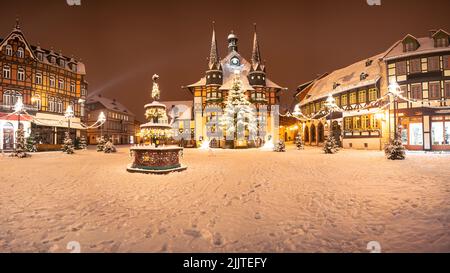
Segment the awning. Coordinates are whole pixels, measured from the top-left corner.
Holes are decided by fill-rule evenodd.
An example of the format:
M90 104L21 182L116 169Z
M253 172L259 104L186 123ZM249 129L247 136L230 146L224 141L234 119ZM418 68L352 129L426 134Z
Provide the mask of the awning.
M68 128L68 121L64 116L51 114L37 113L35 117L34 116L32 122L37 125L40 126L56 127L61 128ZM81 122L79 118L72 118L70 124L70 128L75 129L79 129L81 130L86 129L81 124Z
M0 120L13 121L18 121L18 115L14 114L13 115L9 115L5 113L0 113ZM32 118L26 115L20 115L20 121L32 121Z

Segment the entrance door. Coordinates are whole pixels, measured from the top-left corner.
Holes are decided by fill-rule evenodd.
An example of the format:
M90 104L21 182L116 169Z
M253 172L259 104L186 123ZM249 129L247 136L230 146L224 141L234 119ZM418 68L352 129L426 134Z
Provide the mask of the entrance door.
M3 130L3 149L6 150L13 150L14 148L14 128L12 124L8 123L4 125Z

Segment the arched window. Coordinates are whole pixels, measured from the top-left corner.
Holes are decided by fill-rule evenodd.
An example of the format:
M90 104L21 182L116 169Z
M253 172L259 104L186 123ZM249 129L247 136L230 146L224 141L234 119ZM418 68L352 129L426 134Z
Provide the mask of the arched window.
M25 53L23 48L21 47L19 47L17 52L17 56L20 58L24 58L25 57Z
M324 142L324 127L322 123L319 123L318 126L318 141L320 142Z
M55 83L55 77L54 76L50 76L49 81L50 87L55 87L56 86Z
M308 126L305 126L304 133L304 140L305 142L309 142L309 130Z
M24 81L25 79L25 70L23 68L19 68L17 74L17 79L20 81Z
M12 105L12 100L11 91L5 91L3 94L3 104L6 105Z
M311 125L310 134L311 138L311 142L316 142L316 128L314 124Z
M42 107L41 103L42 103L40 95L35 95L32 99L32 101L34 106L37 110L41 110L41 105Z
M63 113L63 103L61 99L58 99L57 104L57 112L59 113Z
M49 97L48 100L48 111L51 112L56 112L56 102L54 97Z
M15 91L13 91L13 105L16 104L16 103L19 99L20 98L24 99L22 97L22 93Z
M8 56L12 56L13 54L13 50L11 45L7 45L6 48L6 55Z
M64 89L64 80L60 79L58 81L58 88L60 89Z
M5 65L4 67L3 65L3 78L6 79L10 79L11 77L11 68L9 66Z

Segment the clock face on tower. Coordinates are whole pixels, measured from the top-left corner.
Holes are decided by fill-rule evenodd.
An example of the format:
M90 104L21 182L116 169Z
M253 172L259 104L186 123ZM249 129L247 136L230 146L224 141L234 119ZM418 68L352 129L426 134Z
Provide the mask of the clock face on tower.
M240 65L240 61L239 58L235 57L233 57L230 61L231 65L235 66L239 66Z

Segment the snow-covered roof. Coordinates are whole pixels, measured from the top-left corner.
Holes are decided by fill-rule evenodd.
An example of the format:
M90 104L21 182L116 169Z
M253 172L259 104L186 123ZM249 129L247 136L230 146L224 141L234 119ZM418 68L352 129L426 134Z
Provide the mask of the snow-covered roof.
M241 78L243 86L242 86L244 90L255 90L250 84L248 80L248 75L251 69L251 64L236 51L232 51L224 58L220 62L222 66L223 72L223 85L218 89L223 90L227 90L231 89L234 77L235 70L241 70ZM206 77L203 77L197 82L186 87L189 88L197 87L206 85ZM278 89L284 89L272 81L266 77L266 87ZM230 64L230 60L234 57L238 57L241 63L240 66L234 66Z
M396 42L387 53L384 59L389 60L400 58L407 57L435 52L450 51L450 45L446 47L435 47L434 38L430 37L426 37L416 38L410 34L405 36L405 38ZM404 52L403 49L403 41L408 37L416 39L419 44L419 46L416 50L412 51ZM439 33L444 33L448 35L447 31L442 30L438 30L433 36Z
M6 45L9 40L14 39L18 39L25 44L25 49L29 52L33 59L39 62L46 63L44 64L62 67L58 64L54 64L48 61L48 57L53 56L58 59L64 59L64 67L66 70L73 71L69 65L71 63L77 65L77 69L76 73L83 75L86 75L86 71L85 66L82 62L76 60L72 57L63 56L61 53L57 54L52 50L43 49L39 46L30 45L24 35L19 26L17 25L8 36L4 39L0 38L0 51ZM39 60L37 57L38 52L43 54L43 59Z
M88 97L86 103L87 104L91 104L98 103L102 104L105 108L112 111L124 113L130 115L134 115L130 110L120 103L114 99L107 98L101 95L95 95L97 96Z
M299 104L303 105L326 97L330 94L336 94L356 88L376 84L383 74L380 64L385 53L382 53L367 59L360 61L341 69L336 70L322 78L320 78L313 83L308 94L304 100ZM363 72L365 75L365 79L361 80L360 76ZM370 65L366 65L369 60ZM338 86L334 88L336 82Z

